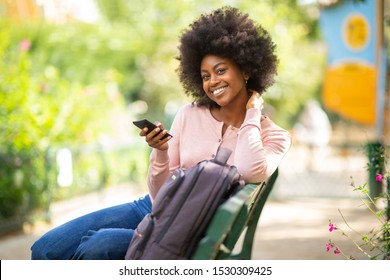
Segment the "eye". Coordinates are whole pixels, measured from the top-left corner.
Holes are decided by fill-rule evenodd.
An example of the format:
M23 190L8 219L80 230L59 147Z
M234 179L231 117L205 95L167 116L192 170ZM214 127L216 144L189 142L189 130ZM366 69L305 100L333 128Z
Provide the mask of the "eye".
M203 74L202 76L202 80L205 81L209 80L210 79L210 75L208 74Z
M226 71L226 69L225 68L221 68L217 70L217 74L220 75L224 74Z

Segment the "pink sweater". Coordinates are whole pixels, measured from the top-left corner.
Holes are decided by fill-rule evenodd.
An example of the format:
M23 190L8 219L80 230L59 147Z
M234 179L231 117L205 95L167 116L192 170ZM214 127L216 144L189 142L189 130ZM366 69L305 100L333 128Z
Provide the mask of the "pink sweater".
M230 126L222 137L223 122L216 121L207 108L189 104L182 107L177 114L172 124L170 131L173 137L169 142L169 148L166 152L154 149L150 156L150 163L148 175L148 185L150 194L153 199L161 186L175 169L192 167L202 160L213 158L219 146L228 148L233 151L227 163L236 166L246 183L257 183L265 180L276 170L291 144L291 138L289 133L267 118L260 122L262 113L257 109L248 109L245 120L240 128Z

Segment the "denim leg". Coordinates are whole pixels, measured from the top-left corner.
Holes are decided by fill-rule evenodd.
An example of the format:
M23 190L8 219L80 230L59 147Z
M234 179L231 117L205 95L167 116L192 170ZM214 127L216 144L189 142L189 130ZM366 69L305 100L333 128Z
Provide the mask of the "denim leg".
M151 212L151 202L148 194L146 196L133 202L107 208L79 217L49 231L33 244L32 248L32 259L108 259L124 259L125 254L129 243L132 237L134 230L147 213Z
M97 231L92 230L88 231L87 235L82 237L81 242L76 251L72 259L75 260L124 260L126 252L131 240L134 231L133 229L113 228L108 228L106 229L101 229Z

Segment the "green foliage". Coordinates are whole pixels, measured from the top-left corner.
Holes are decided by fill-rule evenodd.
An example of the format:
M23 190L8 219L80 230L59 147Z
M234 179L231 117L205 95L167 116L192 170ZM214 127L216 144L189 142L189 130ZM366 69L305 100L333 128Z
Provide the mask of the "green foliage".
M50 195L54 186L50 171L53 164L48 151L53 148L67 146L71 147L87 143L94 143L102 133L109 133L111 115L124 110L124 103L119 92L114 88L117 83L117 76L114 70L105 68L106 72L92 84L86 84L85 80L73 80L62 73L70 72L71 68L53 64L52 61L40 61L39 57L44 55L45 47L34 42L40 41L33 37L24 37L31 33L32 26L15 26L14 22L11 30L9 22L1 21L0 26L0 165L0 221L5 221L19 215L27 215L37 209L46 209L50 200ZM45 32L46 37L51 32ZM77 58L73 58L74 64Z
M23 214L31 208L39 205L40 199L40 192L45 189L39 178L42 173L42 168L44 160L39 154L34 144L40 136L36 126L36 119L29 102L31 89L34 88L34 84L30 77L28 72L29 62L24 53L19 53L14 49L10 48L10 40L9 35L4 29L0 29L0 120L0 199L1 203L0 212L0 219L6 219L17 214Z
M366 184L356 187L352 184L354 191L360 192L362 204L378 219L378 225L372 228L366 233L360 233L353 229L348 223L340 210L339 211L343 221L350 231L357 233L360 237L360 240L355 240L350 236L348 232L340 227L335 225L330 220L330 224L344 236L348 238L355 246L371 260L384 259L389 260L390 256L390 221L386 215L386 211L377 211L376 201L382 199L387 202L390 202L390 197L387 193L383 193L379 196L374 198L369 195ZM330 239L328 245L335 248L341 254L348 259L355 259L355 257L349 255L340 248L336 243L331 240Z
M383 259L390 260L390 196L388 192L382 190L374 192L367 189L367 184L357 186L352 182L353 191L357 192L363 205L371 212L378 221L378 225L372 228L366 233L362 234L353 229L348 223L339 209L339 212L346 226L353 232L359 235L361 240L356 241L345 231L341 227L335 226L330 220L329 231L340 230L341 234L351 240L355 246L371 260ZM389 174L386 170L387 148L379 143L370 143L365 146L365 152L367 153L369 161L368 166L369 171L374 171L370 175L377 182L380 187L387 184L388 191L390 186L390 178ZM326 249L335 248L335 254L340 253L348 259L356 259L352 256L349 256L336 244L330 239ZM380 201L384 202L384 206L378 206Z
M368 159L367 168L369 175L369 181L370 195L373 197L377 197L382 193L383 189L383 185L381 181L377 181L375 177L379 174L383 174L387 164L386 153L386 147L382 144L378 142L373 142L375 143L370 143L366 144L363 148L366 155Z

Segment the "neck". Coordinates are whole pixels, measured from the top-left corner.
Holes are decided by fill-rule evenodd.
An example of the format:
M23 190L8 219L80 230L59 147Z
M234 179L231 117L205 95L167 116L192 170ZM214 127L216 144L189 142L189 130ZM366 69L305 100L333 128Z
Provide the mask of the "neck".
M240 102L235 102L226 106L221 107L212 109L211 112L215 118L219 121L223 121L226 126L232 125L231 126L238 128L240 127L244 120L246 115L246 104L248 100L248 98L244 99L239 101Z

